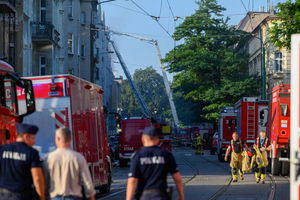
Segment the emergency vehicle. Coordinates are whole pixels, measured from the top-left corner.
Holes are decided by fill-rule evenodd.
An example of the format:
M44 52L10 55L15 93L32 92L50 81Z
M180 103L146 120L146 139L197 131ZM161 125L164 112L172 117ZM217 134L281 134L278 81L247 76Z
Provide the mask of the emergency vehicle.
M289 161L290 131L290 85L284 84L276 86L272 89L272 95L270 104L269 125L268 133L272 146L272 150L270 155L271 161L271 171L273 175L278 175L279 173L282 175L288 175L289 169Z
M33 82L34 93L36 102L36 112L31 115L24 118L24 122L37 125L39 128L39 134L37 134L35 148L39 151L42 158L46 156L51 151L55 149L55 129L62 127L67 127L71 130L73 135L72 140L72 148L83 155L86 159L92 176L95 187L102 192L109 192L111 183L112 173L111 163L109 155L109 151L108 138L106 130L102 100L103 91L101 87L79 78L71 75L54 75L50 76L27 77Z
M133 153L141 148L142 146L141 136L143 131L145 127L151 126L151 120L147 118L133 117L131 118L127 118L122 120L122 130L119 136L119 163L121 167L127 166L127 165L130 160Z
M15 141L16 137L16 131L15 126L17 122L22 122L23 117L27 116L35 111L35 104L32 83L30 80L22 79L16 74L13 67L7 63L0 60L0 145L6 144ZM18 91L23 95L25 100L20 100L18 97Z
M161 142L160 147L169 151L172 151L171 136L171 128L170 126L158 124L158 125L161 130L162 135L161 138Z
M300 128L300 80L299 76L300 72L300 34L293 34L291 41L291 107L290 111L291 121L291 125L290 154L290 199L293 200L300 200L300 142L300 136L299 132Z
M261 131L266 131L268 118L268 101L264 101L260 100L256 97L243 97L235 104L234 108L236 112L237 116L237 132L242 141L243 141L248 145L253 145L256 141L257 136L258 138L258 133Z
M232 138L232 133L236 131L236 117L237 115L233 107L225 107L224 109L220 111L219 116L219 122L218 143L217 141L218 147L217 146L218 157L219 161L223 162L224 161L224 157L226 153L226 150L229 145Z

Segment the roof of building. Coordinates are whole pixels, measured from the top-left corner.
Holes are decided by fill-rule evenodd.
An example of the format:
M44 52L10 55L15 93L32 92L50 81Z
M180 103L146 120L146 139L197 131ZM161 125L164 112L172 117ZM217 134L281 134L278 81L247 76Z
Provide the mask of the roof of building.
M239 31L240 30L251 33L265 20L269 17L273 15L272 13L268 12L248 12L247 14L240 22L236 27Z

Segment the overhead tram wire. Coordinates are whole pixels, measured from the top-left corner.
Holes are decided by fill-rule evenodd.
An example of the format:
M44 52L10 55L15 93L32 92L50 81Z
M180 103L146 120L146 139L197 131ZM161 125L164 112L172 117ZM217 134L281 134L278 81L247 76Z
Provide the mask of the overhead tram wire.
M162 9L163 1L164 0L161 0L160 6L159 15L158 17L161 18Z
M107 3L110 5L116 6L122 8L136 13L139 14L146 16L149 16L143 12L141 12L137 10L132 9L124 6L113 3Z
M251 27L251 30L253 30L253 26L251 17L248 10L245 5L243 1L244 0L240 0L245 10L246 11L249 18L250 23Z
M176 18L173 11L171 6L169 2L169 0L167 0L167 2L168 6L173 18L174 22L174 31L175 33L176 26L176 22L178 18ZM173 59L175 63L176 54L175 50L176 46L176 41L177 40L173 39L174 43L174 47L173 50L174 48L173 55Z
M156 21L159 26L174 40L172 36L164 26L158 21L158 17L156 16L154 16L149 13L139 5L133 0L130 0L133 4L146 14L150 17L155 21Z

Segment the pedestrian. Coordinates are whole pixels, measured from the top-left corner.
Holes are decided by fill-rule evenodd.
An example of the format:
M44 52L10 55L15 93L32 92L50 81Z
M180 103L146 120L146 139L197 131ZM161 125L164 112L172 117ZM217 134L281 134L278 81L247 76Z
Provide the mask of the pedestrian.
M242 168L242 164L243 158L242 156L243 148L247 148L243 141L241 140L236 132L235 131L232 135L232 140L230 141L230 145L228 146L224 160L227 161L229 153L231 152L231 156L230 165L232 173L232 176L233 182L237 182L238 180L238 174L240 174L240 179L243 180L244 180L244 178Z
M31 147L35 144L35 137L38 131L38 127L34 125L28 124L16 124L17 135L16 142L2 146L0 146L0 200L32 200L36 198L36 192L40 200L45 200L45 185L41 162L38 151ZM34 192L33 184L35 188Z
M177 167L174 156L170 152L159 147L160 141L160 131L151 126L144 129L142 135L142 139L143 147L132 156L131 162L130 171L128 175L129 176L127 185L126 200L131 200L135 197L136 200L169 200L171 195L167 193L167 177L168 173L170 173L176 184L179 195L179 199L184 200L184 195L182 179Z
M266 132L264 131L260 131L259 136L256 140L256 145L255 143L254 149L256 150L256 154L254 158L253 158L256 163L256 167L254 168L256 180L257 183L261 182L263 184L265 183L266 173L266 169L268 165L268 160L267 151L271 151L271 147L270 142L268 137L266 137ZM256 159L259 157L261 159Z
M67 128L60 128L56 130L55 141L57 149L48 155L45 161L45 172L47 184L51 200L79 200L83 198L82 189L83 187L85 196L91 200L95 200L95 191L90 172L86 161L84 157L79 153L71 150L71 131Z

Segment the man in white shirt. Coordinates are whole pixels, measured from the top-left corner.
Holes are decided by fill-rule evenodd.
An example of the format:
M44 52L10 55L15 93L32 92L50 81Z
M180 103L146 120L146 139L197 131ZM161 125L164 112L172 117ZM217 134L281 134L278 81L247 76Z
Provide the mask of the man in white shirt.
M71 131L67 128L60 128L56 130L56 138L55 138L57 149L49 154L45 162L46 179L48 183L48 187L51 200L80 200L82 197L82 186L84 190L85 196L91 200L95 200L95 190L87 163L85 159L81 154L70 149L71 143Z

